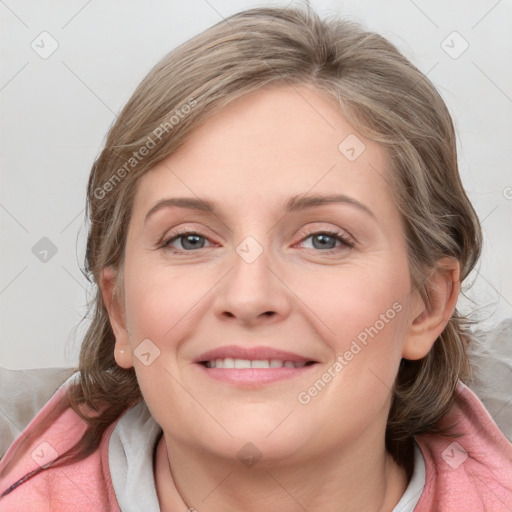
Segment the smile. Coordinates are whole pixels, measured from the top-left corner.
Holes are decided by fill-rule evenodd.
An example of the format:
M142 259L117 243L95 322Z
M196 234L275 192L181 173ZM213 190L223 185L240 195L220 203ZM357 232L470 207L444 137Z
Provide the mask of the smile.
M289 368L298 368L315 363L312 361L304 362L306 361L299 362L280 360L276 359L262 360L236 359L227 357L229 358L211 360L203 362L202 363L208 368L251 369L252 368L263 368L265 369L286 367Z
M257 388L276 381L295 378L310 372L317 363L310 355L295 353L270 346L226 345L205 352L197 357L193 366L209 379L224 383L250 388Z

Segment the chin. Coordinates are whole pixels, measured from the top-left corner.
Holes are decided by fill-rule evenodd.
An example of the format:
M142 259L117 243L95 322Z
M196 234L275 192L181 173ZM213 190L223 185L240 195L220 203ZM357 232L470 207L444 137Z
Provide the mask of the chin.
M215 455L232 460L234 455L243 464L250 466L250 462L257 461L259 468L268 464L274 465L279 461L283 462L287 459L296 459L297 455L307 442L309 437L304 425L298 426L291 420L292 414L283 422L286 415L281 415L278 420L272 414L266 421L260 416L255 415L239 417L223 424L233 438L219 428L215 430L215 438L211 437L207 442L207 450L215 452ZM205 438L201 438L201 443L204 447ZM287 427L283 425L288 422Z

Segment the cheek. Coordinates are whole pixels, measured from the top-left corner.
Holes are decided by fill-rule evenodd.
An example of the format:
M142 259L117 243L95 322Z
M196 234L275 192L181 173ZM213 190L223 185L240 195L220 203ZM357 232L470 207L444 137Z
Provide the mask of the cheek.
M201 300L215 284L213 278L193 271L172 271L156 265L142 268L138 273L136 269L126 278L126 299L127 319L132 337L132 344L137 342L139 338L148 338L161 341L170 339L186 324L187 317L191 315L200 305Z
M337 269L323 276L302 274L300 280L294 284L298 294L330 331L329 338L343 340L351 339L372 326L376 327L378 331L388 331L392 323L396 329L401 324L395 320L405 316L399 314L409 300L409 279L407 266L403 267L403 271L398 271L391 265L379 265L353 266Z
M345 376L337 382L350 380L350 385L359 383L365 388L380 378L386 385L391 386L397 371L401 357L403 340L406 332L409 291L409 279L407 263L400 265L398 261L396 265L382 263L342 269L331 275L329 280L312 280L303 283L302 293L309 291L309 295L305 300L319 318L316 322L322 337L332 350L332 363L340 363L331 371L337 375Z
M375 283L367 287L358 287L352 290L347 289L347 295L340 300L338 317L333 317L335 324L336 338L341 344L341 349L348 340L356 340L362 346L371 348L380 352L392 349L392 345L399 345L397 337L402 334L404 325L404 291L400 292L400 287L398 283L387 283L382 280L379 284ZM370 344L371 340L378 340L378 343Z
M127 322L130 340L134 355L132 360L141 392L155 420L161 424L166 424L170 410L180 411L179 417L187 418L187 409L190 405L185 392L178 382L182 381L181 370L178 365L177 356L180 341L188 336L191 326L190 320L197 310L198 302L207 291L204 278L190 272L174 272L157 265L131 265L125 275ZM141 357L145 353L149 353L148 358Z

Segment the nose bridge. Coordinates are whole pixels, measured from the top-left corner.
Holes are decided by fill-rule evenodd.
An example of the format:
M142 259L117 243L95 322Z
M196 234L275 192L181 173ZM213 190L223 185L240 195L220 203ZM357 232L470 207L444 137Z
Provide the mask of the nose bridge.
M255 202L248 201L244 204L240 204L240 214L238 218L232 226L233 230L231 234L233 245L235 252L233 256L233 263L235 267L232 273L237 275L246 273L250 275L261 272L270 272L266 266L270 264L270 252L273 245L272 240L274 234L274 230L269 230L267 225L270 221L264 207L255 211L251 206Z
M237 246L235 250L238 255L246 264L250 265L256 261L265 251L267 255L264 259L265 261L268 259L268 248L269 244L266 242L266 251L262 245L253 235L246 236ZM261 239L261 235L257 237Z
M267 294L272 284L272 273L269 268L270 266L270 253L268 241L262 239L262 235L257 235L262 242L261 244L252 234L244 238L235 248L235 254L233 258L233 262L234 268L231 277L231 287L236 290L245 301L256 300L262 300L261 294Z
M232 270L228 274L224 283L219 292L217 307L217 313L237 317L246 322L254 321L261 315L268 316L269 311L280 316L285 314L289 308L285 288L275 274L275 269L280 266L272 263L272 257L268 235L264 233L255 235L247 235L235 248L235 253L232 259Z

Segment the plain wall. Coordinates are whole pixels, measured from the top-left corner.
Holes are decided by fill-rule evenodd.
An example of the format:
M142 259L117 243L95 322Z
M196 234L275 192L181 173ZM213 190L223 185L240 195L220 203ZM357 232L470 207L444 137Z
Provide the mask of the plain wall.
M0 3L2 62L0 70L1 134L0 248L0 365L11 369L76 365L80 342L89 320L81 322L93 289L79 269L83 266L87 226L84 217L86 183L91 166L99 152L108 128L141 79L157 61L176 46L229 15L249 7L268 5L286 6L287 2L259 2L218 0L177 2L104 0L100 2L27 0L23 2ZM512 63L512 3L489 1L352 0L310 2L321 15L338 14L359 21L391 40L430 78L448 104L458 131L461 175L468 194L482 220L485 239L483 256L468 296L475 302L460 299L462 311L473 311L482 321L481 328L491 328L512 315L512 172Z

